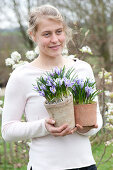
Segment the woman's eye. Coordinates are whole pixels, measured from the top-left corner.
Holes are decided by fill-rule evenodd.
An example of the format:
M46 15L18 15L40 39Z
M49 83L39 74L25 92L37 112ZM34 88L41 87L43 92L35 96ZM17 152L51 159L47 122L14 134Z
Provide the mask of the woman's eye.
M58 30L57 33L57 34L61 34L62 32L62 30Z
M49 33L45 33L44 36L47 37L51 34Z

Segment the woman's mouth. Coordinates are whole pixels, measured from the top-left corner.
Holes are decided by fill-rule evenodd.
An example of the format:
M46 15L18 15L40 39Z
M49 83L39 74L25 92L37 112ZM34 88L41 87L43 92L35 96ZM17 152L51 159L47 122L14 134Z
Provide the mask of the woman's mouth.
M59 49L60 45L55 45L50 47L48 48L50 48L54 50L55 50Z

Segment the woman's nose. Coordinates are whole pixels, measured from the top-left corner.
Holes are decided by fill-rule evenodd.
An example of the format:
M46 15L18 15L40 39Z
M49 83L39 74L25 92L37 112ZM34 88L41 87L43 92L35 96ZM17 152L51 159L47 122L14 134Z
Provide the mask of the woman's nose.
M58 40L58 38L56 34L52 34L51 38L51 42L52 42L56 43Z

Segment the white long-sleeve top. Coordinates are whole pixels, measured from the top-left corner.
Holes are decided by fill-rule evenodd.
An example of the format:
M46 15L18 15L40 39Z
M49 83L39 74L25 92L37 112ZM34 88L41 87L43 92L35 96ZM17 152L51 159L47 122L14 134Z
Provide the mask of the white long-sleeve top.
M41 96L35 91L33 89L33 84L36 84L36 78L41 76L46 70L40 69L29 64L24 64L26 65L21 66L14 70L10 77L6 87L4 105L2 119L2 135L5 141L16 141L20 140L31 139L30 149L29 154L29 162L26 170L30 170L31 165L33 170L61 170L74 168L78 168L88 166L95 164L94 157L93 159L89 137L90 136L98 132L102 126L102 119L101 115L99 111L99 106L97 109L97 119L98 129L92 129L86 133L82 134L75 133L62 137L61 136L57 137L50 135L45 126L45 119L49 117L44 105L45 98ZM68 67L74 67L75 71L79 78L83 78L84 79L89 78L94 80L93 72L90 65L87 63L76 58L76 62ZM22 122L21 119L23 114L25 114L27 122Z

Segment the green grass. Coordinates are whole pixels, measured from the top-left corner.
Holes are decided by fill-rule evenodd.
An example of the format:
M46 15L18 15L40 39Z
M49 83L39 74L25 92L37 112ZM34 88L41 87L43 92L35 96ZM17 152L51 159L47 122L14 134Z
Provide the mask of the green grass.
M93 155L95 159L96 163L97 162L100 160L102 153L103 155L104 149L104 144L102 144L97 147L96 143L95 145L93 145L92 149L93 151ZM113 170L113 156L110 160L105 163L101 164L98 166L98 170ZM109 158L112 153L113 155L113 145L112 144L109 146L107 146L106 151L104 157L102 161L103 162Z
M0 170L17 170L22 169L20 170L24 170L28 169L26 167L28 160L27 156L25 156L29 154L28 153L27 151L24 155L22 151L25 150L25 147L23 146L23 150L21 146L23 145L21 143L18 144L18 153L19 157L17 157L15 150L14 152L16 145L13 143L12 147L13 145L13 160L12 158L10 162L10 153L9 155L10 149L10 143L7 142L6 145L7 155L6 155L8 160L6 161L5 162L4 155L4 143L2 139L0 137L0 149L1 161L2 163L0 165ZM20 165L20 168L18 168L18 165Z
M27 166L24 166L20 168L13 168L13 166L7 164L7 166L0 165L0 170L27 170Z

